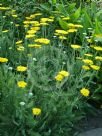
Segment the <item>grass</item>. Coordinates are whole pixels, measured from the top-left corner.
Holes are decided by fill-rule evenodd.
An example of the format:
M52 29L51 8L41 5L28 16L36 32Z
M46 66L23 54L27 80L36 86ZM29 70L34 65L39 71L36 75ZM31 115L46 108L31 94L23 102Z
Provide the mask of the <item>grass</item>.
M102 85L101 87L102 59L101 55L102 47L102 25L101 10L97 7L97 3L93 2L88 3L86 2L80 3L80 7L74 2L60 1L38 2L25 0L24 2L20 1L15 1L12 3L9 1L3 1L0 5L0 68L0 134L4 136L63 136L61 135L68 136L74 135L76 124L77 126L78 121L85 117L86 113L93 112L93 107L87 101L95 101L101 103L101 95ZM18 71L17 66L24 66L19 68ZM34 108L38 108L34 112Z

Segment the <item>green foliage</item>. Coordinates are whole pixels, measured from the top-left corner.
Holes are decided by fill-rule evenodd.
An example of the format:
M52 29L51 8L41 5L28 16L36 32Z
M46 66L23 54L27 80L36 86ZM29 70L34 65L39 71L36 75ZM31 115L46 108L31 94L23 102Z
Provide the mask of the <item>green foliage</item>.
M97 4L93 2L89 4L90 3L80 1L80 8L77 2L64 0L59 1L57 0L42 1L42 0L37 1L35 0L30 1L26 0L10 1L12 0L2 0L0 7L0 135L5 136L69 136L74 135L74 129L76 124L84 117L87 112L93 112L93 107L87 102L95 100L94 101L99 104L98 106L99 108L102 101L102 59L96 59L96 57L101 57L102 45L102 23L101 25L102 17L102 11L97 8ZM35 115L32 111L33 108L41 108L41 115ZM21 66L19 65L27 67L27 71L21 72L17 71L17 66ZM18 81L24 81L27 83L27 87L21 88L18 85ZM83 61L87 59L91 60L96 67L97 65L99 69L92 68L93 64L86 63ZM89 89L89 95L85 97L86 94L79 91L83 88ZM47 38L42 40L43 44L39 42L35 42L39 38ZM1 56L2 58L6 58L9 60L6 62L2 62ZM70 75L64 75L60 73L62 71L66 72ZM55 76L59 75L62 77L61 81ZM88 66L89 69L85 70L82 66ZM49 38L50 41L47 46L46 42ZM79 48L73 48L72 44L76 47L77 44ZM21 40L21 45L16 43ZM33 36L34 37L27 38L27 36ZM2 9L1 7L6 7L6 9ZM95 47L100 47L97 49L95 51ZM34 45L32 48L28 46ZM39 47L39 43L41 47Z

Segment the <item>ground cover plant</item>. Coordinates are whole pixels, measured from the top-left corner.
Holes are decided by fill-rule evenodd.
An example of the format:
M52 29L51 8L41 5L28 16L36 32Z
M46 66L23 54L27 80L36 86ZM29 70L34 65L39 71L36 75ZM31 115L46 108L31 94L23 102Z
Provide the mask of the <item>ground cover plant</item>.
M39 0L39 1L34 0L32 1L26 0L22 1L18 0L10 1L3 0L0 4L0 135L3 136L70 136L75 135L74 129L79 120L80 120L89 112L93 112L93 107L101 108L102 100L102 11L97 2L84 1L80 2L63 0L59 1L55 0L49 0L48 2Z

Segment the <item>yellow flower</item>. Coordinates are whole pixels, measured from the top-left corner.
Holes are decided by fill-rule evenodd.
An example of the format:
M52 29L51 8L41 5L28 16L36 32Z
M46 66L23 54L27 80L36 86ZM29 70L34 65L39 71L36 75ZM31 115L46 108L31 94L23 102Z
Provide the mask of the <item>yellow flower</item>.
M20 40L16 42L16 44L20 44L24 41Z
M74 27L79 28L83 28L83 26L79 24L75 24Z
M40 30L40 27L32 27L31 30L35 30L36 31Z
M41 16L43 14L41 13L36 13L33 15L37 16Z
M25 48L21 45L21 46L16 49L19 51L24 51Z
M32 111L33 115L36 115L37 116L41 114L41 109L39 108L33 108Z
M58 74L56 77L55 75L55 79L58 81L62 81L64 77L62 76L64 75Z
M20 72L23 72L27 70L27 67L22 66L18 66L16 70Z
M16 18L19 17L15 14L13 14L12 17Z
M98 60L102 61L102 57L100 56L96 56L95 59Z
M55 32L59 34L64 35L68 34L68 32L64 30L55 30Z
M49 16L49 18L54 19L54 16Z
M98 46L94 46L93 48L98 51L102 51L102 47Z
M46 21L51 22L55 21L53 20L55 19L50 19L50 18Z
M92 65L93 63L93 61L89 59L83 59L82 61L86 64Z
M55 79L58 81L62 81L64 77L67 77L71 74L68 72L63 70L61 71L56 75L58 76L55 76Z
M87 39L87 42L92 43L92 39Z
M33 38L35 35L33 34L28 34L24 37L27 39Z
M77 29L70 29L66 31L69 33L77 32Z
M84 65L81 67L85 70L90 70L90 67L85 65Z
M23 88L25 88L27 85L27 83L23 81L20 81L17 83L18 87Z
M73 28L75 27L73 23L68 23L68 27Z
M90 67L94 70L99 70L100 68L100 66L94 65L90 65Z
M83 55L86 55L84 56L92 57L94 55L87 53Z
M82 58L80 57L75 57L77 58L75 59L82 60Z
M80 49L82 47L79 45L74 45L74 44L70 46L74 49Z
M16 27L21 26L19 24L15 24Z
M34 34L38 31L34 30L28 30L27 33L32 35L33 34Z
M70 19L70 17L63 17L62 20L66 21Z
M41 45L39 44L29 44L28 47L33 48L41 48Z
M59 39L64 40L66 40L68 38L64 36L59 36Z
M1 32L6 33L10 30L4 30Z
M24 21L23 23L27 25L30 24L30 21Z
M63 76L63 77L67 77L71 74L68 72L63 70L58 73L59 74Z
M30 26L28 25L24 25L24 28L28 28Z
M1 63L8 62L8 60L9 59L5 58L0 57L0 61Z
M33 18L29 17L24 17L28 20L31 20Z
M49 24L45 22L41 22L40 24L41 26L45 26Z
M91 92L87 89L86 88L82 88L80 91L80 92L83 96L88 97L90 93Z
M95 37L98 38L102 38L102 34L96 34Z
M74 28L72 29L77 28L83 28L83 26L79 24L76 24L68 23L68 27L70 28Z
M43 23L47 22L49 18L41 18L40 22Z
M37 21L30 21L29 23L33 25L34 26L40 26L40 23Z
M0 10L9 10L11 8L7 7L0 7Z
M38 38L40 39L37 39L34 41L42 44L49 44L50 42L50 40L45 38Z

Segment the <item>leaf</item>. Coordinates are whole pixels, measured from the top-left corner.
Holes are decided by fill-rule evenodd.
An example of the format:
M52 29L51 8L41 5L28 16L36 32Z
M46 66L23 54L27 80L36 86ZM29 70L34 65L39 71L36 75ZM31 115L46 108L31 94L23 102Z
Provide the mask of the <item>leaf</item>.
M47 11L50 11L50 5L47 3L43 3L45 4L40 4L41 8Z
M63 21L60 17L59 19L59 23L62 29L67 30L68 29L68 25L67 22Z
M100 32L101 28L101 24L100 22L96 17L95 19L95 34L102 33ZM102 38L100 38L98 39L102 41ZM97 38L96 40L98 40Z
M97 17L101 16L102 12L102 10L98 10L100 11L96 13L96 17Z
M90 27L91 26L92 28L92 23L91 18L88 14L86 10L84 11L85 15L85 21L86 19L85 24L86 22L89 26L87 27Z
M73 10L75 7L76 3L73 3L69 4L68 8L67 12L68 10L68 13L73 11Z
M57 2L57 0L52 0L52 4L56 4Z
M58 11L64 15L65 16L69 15L66 13L65 7L61 4L57 4L56 7L57 11Z
M80 7L74 12L76 13L72 14L72 18L75 22L79 17L81 12L81 7Z

